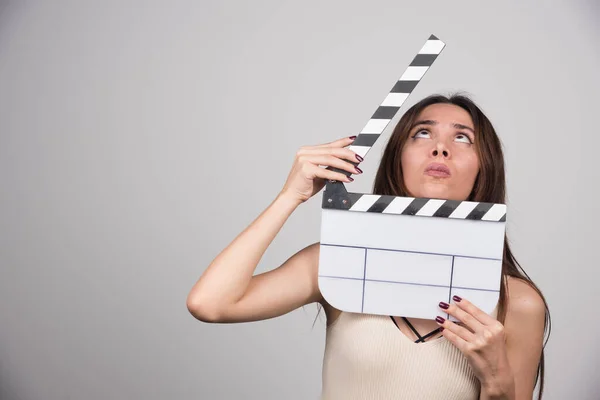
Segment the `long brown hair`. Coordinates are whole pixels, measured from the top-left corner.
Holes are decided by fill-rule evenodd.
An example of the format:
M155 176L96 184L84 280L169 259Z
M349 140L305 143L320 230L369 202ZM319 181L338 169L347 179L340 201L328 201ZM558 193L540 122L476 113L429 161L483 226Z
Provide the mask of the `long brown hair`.
M410 128L423 110L430 105L442 103L454 105L460 107L469 113L474 124L475 132L475 146L480 165L480 170L470 194L466 200L472 201L504 204L506 199L506 191L504 157L501 143L495 130L490 121L476 104L466 96L461 94L455 94L448 97L440 94L434 94L423 99L411 107L401 118L394 130L386 146L374 181L373 194L399 196L410 196L404 182L400 158L401 152L410 132ZM522 280L531 286L540 296L544 302L546 311L545 324L545 333L550 333L550 316L548 306L545 299L540 290L533 282L517 261L510 248L508 239L505 233L504 242L502 272L502 283L500 291L498 306L498 319L501 323L505 322L508 294L508 288L506 282L508 276ZM541 399L544 385L544 353L543 348L536 376L536 383L540 382L538 399Z

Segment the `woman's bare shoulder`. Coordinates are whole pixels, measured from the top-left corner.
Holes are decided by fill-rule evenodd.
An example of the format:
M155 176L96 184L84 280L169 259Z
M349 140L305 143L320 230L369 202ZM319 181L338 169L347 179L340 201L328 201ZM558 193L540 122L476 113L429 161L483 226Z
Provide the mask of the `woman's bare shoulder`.
M508 297L508 311L512 311L521 314L545 314L545 304L543 299L535 288L525 280L514 277L508 277L507 281Z
M525 280L513 277L508 277L507 282L507 302L505 326L508 334L511 332L518 336L523 333L523 330L531 332L531 330L538 331L542 334L544 330L546 315L546 305L543 298L534 287Z

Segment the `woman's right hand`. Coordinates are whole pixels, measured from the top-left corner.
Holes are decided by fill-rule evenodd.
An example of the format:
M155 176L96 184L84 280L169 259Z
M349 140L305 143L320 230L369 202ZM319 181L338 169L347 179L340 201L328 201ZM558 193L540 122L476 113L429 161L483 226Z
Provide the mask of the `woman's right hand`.
M325 186L326 180L335 180L345 182L350 182L354 180L342 173L327 169L326 167L330 166L353 173L361 174L362 170L345 160L349 160L356 163L360 163L362 159L359 155L345 147L352 143L356 137L345 137L329 143L312 146L303 146L297 151L292 168L284 185L281 193L290 196L300 203L303 203L321 190Z

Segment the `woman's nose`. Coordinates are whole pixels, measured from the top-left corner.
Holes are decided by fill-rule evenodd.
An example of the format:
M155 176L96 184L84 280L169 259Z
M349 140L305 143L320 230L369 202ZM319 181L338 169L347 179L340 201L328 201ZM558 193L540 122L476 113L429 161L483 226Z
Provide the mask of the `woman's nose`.
M437 143L435 148L433 149L432 154L434 156L438 156L438 154L442 154L444 158L449 156L449 153L447 149L444 144L441 141Z

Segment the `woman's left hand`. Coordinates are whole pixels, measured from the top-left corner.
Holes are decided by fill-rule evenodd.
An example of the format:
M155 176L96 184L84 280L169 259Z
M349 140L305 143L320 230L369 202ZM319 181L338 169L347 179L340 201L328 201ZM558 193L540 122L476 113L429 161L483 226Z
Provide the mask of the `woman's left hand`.
M454 295L454 304L449 304L441 301L439 305L445 312L459 320L464 326L458 324L440 317L435 318L439 325L444 328L442 334L465 355L475 375L480 380L482 392L493 397L512 398L510 394L514 393L514 380L508 360L505 341L504 326L498 321L467 300Z

